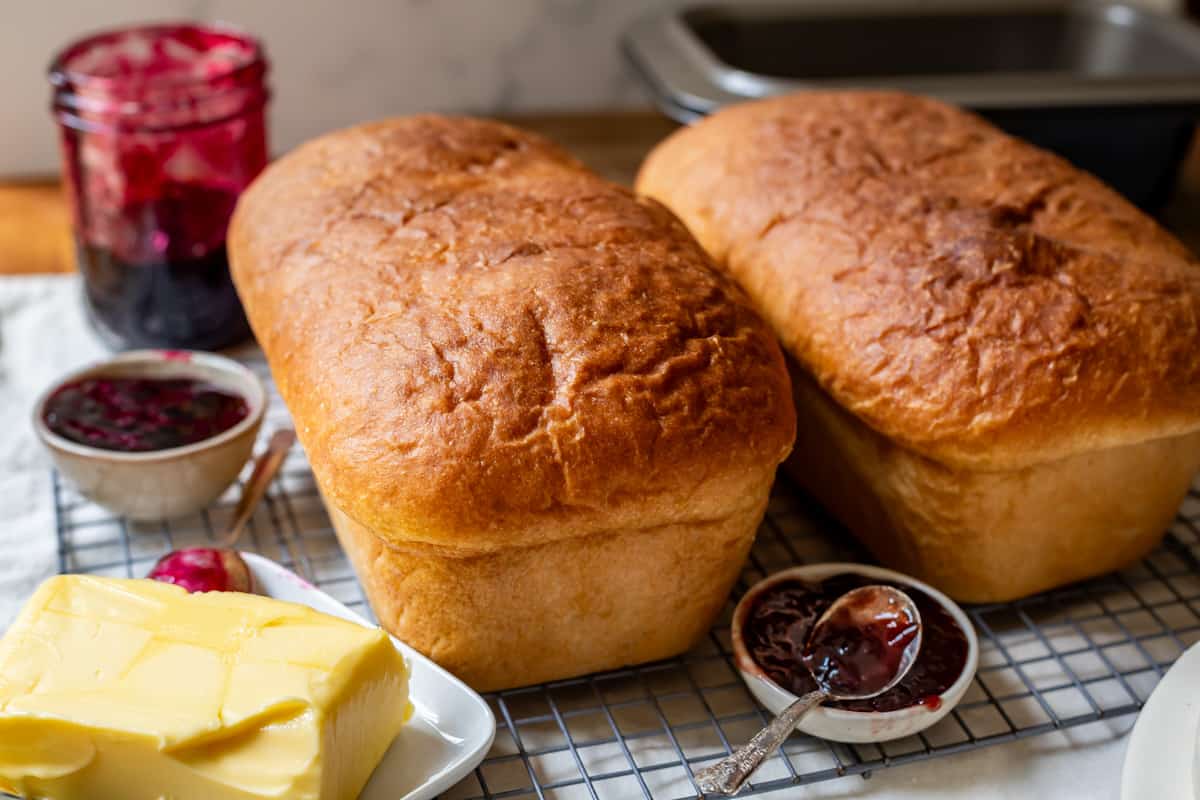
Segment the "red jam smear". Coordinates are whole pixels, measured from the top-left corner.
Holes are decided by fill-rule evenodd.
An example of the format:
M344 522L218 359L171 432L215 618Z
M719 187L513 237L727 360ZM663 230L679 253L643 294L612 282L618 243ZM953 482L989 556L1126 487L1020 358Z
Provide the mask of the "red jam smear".
M889 605L890 596L875 586L860 591L846 601L812 633L800 660L815 678L837 695L867 695L881 692L899 672L907 649L920 635L921 626L906 608Z
M47 401L44 418L47 427L55 433L74 442L106 450L125 452L149 452L184 446L208 439L233 427L247 417L249 408L243 397L223 391L205 382L189 379L100 378L80 380L60 387Z
M147 575L150 579L180 586L190 593L217 591L237 591L249 593L253 591L253 582L248 568L239 554L231 550L212 548L189 548L172 552L161 558Z
M811 627L835 600L853 589L872 584L892 585L907 593L915 603L922 618L922 644L913 668L897 686L878 696L863 700L828 702L827 706L859 712L888 712L919 705L935 711L941 705L940 697L962 674L966 664L968 646L965 633L941 603L914 587L868 578L862 575L845 573L814 583L797 580L784 580L770 587L753 600L743 623L742 636L750 655L772 681L798 696L817 689L816 684L802 660Z

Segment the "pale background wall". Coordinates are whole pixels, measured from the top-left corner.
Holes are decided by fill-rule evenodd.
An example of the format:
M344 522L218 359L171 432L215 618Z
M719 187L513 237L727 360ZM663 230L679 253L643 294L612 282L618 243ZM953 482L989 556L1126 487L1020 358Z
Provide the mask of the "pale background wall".
M138 21L186 18L232 22L264 37L274 66L273 147L277 152L328 129L375 117L424 110L498 111L630 107L647 103L617 53L617 37L635 17L682 0L68 0L0 0L0 132L0 175L33 175L57 168L56 134L47 112L48 92L44 71L54 51L81 33ZM865 0L876 7L890 2L896 6L967 4L980 0ZM981 0L991 5L1005 2L1048 6L1056 0ZM843 5L864 0L793 0L810 4ZM1139 0L1163 8L1173 8L1179 0Z

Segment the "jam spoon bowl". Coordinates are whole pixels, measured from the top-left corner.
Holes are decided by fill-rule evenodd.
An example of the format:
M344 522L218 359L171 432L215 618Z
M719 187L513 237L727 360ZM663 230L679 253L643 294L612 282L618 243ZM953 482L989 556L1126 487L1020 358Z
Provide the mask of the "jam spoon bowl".
M836 599L813 624L804 646L801 659L818 688L796 699L747 743L728 756L695 774L696 783L702 793L737 794L756 769L779 748L806 714L827 701L849 701L872 699L892 689L907 675L915 662L922 642L922 626L920 613L914 601L902 590L887 585L869 584L847 592Z
M790 581L817 583L838 575L855 574L867 580L919 591L941 606L966 637L966 658L961 673L949 687L936 696L935 702L886 711L857 711L826 704L814 708L800 720L795 729L804 734L842 743L875 743L893 740L916 734L934 725L954 709L973 682L979 658L979 642L974 626L966 613L946 595L925 583L899 572L872 565L842 562L831 562L797 566L771 574L750 587L734 610L730 632L732 661L753 697L771 714L778 714L798 699L798 695L773 680L754 659L747 642L746 631L749 615L759 598L780 584Z

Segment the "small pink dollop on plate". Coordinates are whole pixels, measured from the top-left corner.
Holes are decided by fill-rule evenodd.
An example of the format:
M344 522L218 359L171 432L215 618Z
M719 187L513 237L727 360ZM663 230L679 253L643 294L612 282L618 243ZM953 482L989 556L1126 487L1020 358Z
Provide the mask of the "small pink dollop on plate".
M241 556L234 550L211 548L189 548L171 552L159 560L147 576L151 579L181 586L189 592L228 591L253 592L254 588L251 574Z

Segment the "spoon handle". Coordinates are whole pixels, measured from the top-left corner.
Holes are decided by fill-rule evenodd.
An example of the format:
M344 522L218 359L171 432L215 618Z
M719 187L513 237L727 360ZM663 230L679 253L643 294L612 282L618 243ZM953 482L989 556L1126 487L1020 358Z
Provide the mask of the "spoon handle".
M752 773L777 750L793 731L803 716L828 698L828 694L820 689L805 694L786 708L746 744L725 758L695 774L696 784L702 794L717 793L734 796L741 790Z
M255 462L251 475L246 483L230 524L217 543L219 547L233 547L240 538L246 525L296 439L294 430L286 428L277 431L273 434L267 447Z

